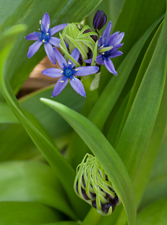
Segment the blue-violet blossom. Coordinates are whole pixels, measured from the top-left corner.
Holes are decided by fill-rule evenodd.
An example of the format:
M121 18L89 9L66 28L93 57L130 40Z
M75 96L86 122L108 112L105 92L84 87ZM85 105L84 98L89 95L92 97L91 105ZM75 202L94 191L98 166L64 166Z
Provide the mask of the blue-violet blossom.
M58 47L59 47L60 41L60 39L55 37L52 37L54 34L60 31L69 24L62 24L54 27L50 29L50 18L48 13L45 13L41 21L40 20L41 27L40 32L34 32L29 34L24 38L28 40L37 41L31 45L28 52L27 57L30 58L35 54L43 43L44 43L44 48L47 55L50 60L53 64L56 64L54 53L52 45Z
M73 76L86 76L92 74L94 74L98 72L99 68L98 66L85 66L74 68L74 64L69 58L68 63L65 59L61 54L55 47L54 50L54 51L56 59L61 69L55 68L51 68L43 70L42 73L43 74L51 77L54 78L60 77L55 86L52 93L52 97L54 97L56 96L64 89L68 82L68 80L70 80L70 84L75 91L79 94L85 97L86 97L86 94L82 82L77 78ZM77 61L78 61L80 53L79 52L77 48L76 48L72 51L71 56Z
M95 15L93 21L93 26L95 29L96 31L98 29L99 30L104 26L107 20L107 16L106 15L103 11L99 10L98 10Z
M120 43L122 40L124 36L124 32L123 32L119 34L119 32L116 32L111 35L110 36L112 24L111 21L110 21L107 26L103 33L103 34L98 41L98 46L99 50L103 50L104 47L104 49L107 47L112 47L111 50L102 52L100 52L95 61L96 61L97 64L104 65L107 69L107 70L115 75L117 75L114 65L110 58L114 58L123 54L123 52L117 50L124 45L122 44L124 43ZM90 63L92 62L92 59L87 59L89 60L85 60L85 62Z

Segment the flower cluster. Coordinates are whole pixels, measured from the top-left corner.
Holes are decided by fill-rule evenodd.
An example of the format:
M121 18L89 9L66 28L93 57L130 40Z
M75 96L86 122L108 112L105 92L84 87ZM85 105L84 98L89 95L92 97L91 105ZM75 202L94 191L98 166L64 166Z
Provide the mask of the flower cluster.
M85 89L80 79L76 78L75 76L79 77L84 76L95 74L99 71L99 65L105 65L109 72L117 76L117 73L112 62L110 58L113 58L121 55L123 53L117 50L123 45L121 42L124 36L124 33L115 32L114 34L110 35L111 29L111 22L109 22L101 37L99 37L99 30L106 24L107 18L104 12L100 10L98 10L95 15L93 21L93 25L96 32L92 32L88 25L84 26L77 24L63 24L50 28L50 18L47 12L40 21L41 27L39 30L41 32L34 32L27 35L24 39L35 41L29 48L27 56L30 58L36 53L42 44L44 44L44 48L47 55L50 60L53 64L56 64L56 59L61 69L55 68L50 68L43 71L42 70L42 74L55 78L60 77L55 86L51 97L57 96L65 87L69 81L73 89L82 96L86 97ZM60 38L52 36L55 34L63 29L62 36L59 32ZM61 54L57 48L54 47L60 47ZM85 67L85 61L88 64ZM99 48L95 48L96 45Z
M120 201L117 195L114 190L112 183L107 175L103 169L94 156L87 154L84 158L80 165L78 165L77 170L76 177L74 183L74 189L77 195L96 209L97 209L97 212L103 215L110 215L113 211L116 205L120 204Z

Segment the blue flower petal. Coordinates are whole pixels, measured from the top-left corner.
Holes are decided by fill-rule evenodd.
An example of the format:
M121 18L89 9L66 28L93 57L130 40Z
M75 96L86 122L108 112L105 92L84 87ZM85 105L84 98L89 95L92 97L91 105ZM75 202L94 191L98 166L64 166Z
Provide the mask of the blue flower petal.
M43 32L43 29L42 24L44 27L46 32L48 32L48 31L50 27L50 18L48 13L46 12L43 17L41 23L41 28Z
M37 35L33 32L33 33L28 34L25 38L27 40L37 41L38 39Z
M117 75L117 73L114 66L113 62L108 58L109 59L104 59L104 64L109 72L114 73L112 74Z
M104 39L108 38L110 36L112 24L110 20L106 28L103 33L103 35L102 35Z
M50 34L51 36L65 28L68 24L67 23L65 24L58 25L52 28L51 27Z
M99 55L99 57L98 55L95 61L97 63L101 65L104 65L104 60L102 56L103 55Z
M110 57L110 58L114 58L123 54L123 52L121 51L115 51Z
M83 61L87 63L92 63L92 60L93 58L89 59Z
M55 46L58 47L59 47L60 41L60 39L55 37L50 37L49 42L50 43Z
M72 51L71 55L77 62L79 60L79 56L80 54L78 49L76 48ZM71 64L71 68L73 68L75 66L73 62L69 59L68 62L68 64Z
M64 89L68 82L68 78L67 78L64 76L62 76L57 82L54 88L52 93L52 97L55 97L56 96Z
M64 64L67 68L67 62L66 61L60 52L55 48L52 49L54 49L54 53L57 61L60 67L64 70Z
M114 38L113 45L115 45L119 44L122 40L125 34L124 32L123 32L119 34L115 40Z
M119 34L119 31L118 31L114 33L107 39L106 43L108 47L109 46L113 46L113 43L115 39L116 39Z
M70 76L70 84L75 91L79 94L84 97L86 97L86 95L84 87L82 83L79 79L72 76L71 78Z
M59 77L63 74L61 72L63 71L57 68L49 68L44 70L43 69L42 74L43 74L50 77L55 78Z
M74 71L75 71L74 75L77 76L86 76L92 74L94 74L98 72L99 68L98 66L81 66L83 67L78 67L73 70Z
M38 41L36 41L36 42L32 44L29 48L28 52L27 57L30 58L36 53L42 44L44 42Z
M56 61L53 49L51 44L47 42L48 43L44 43L44 45L45 51L48 57L53 64L56 64Z

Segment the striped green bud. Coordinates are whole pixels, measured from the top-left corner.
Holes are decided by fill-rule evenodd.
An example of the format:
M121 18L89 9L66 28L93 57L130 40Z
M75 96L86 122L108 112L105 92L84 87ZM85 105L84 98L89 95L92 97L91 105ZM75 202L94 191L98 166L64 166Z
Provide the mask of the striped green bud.
M102 167L101 166L95 157L87 153L82 162L78 165L76 173L76 177L74 183L74 189L77 195L92 206L97 209L97 212L105 216L110 215L113 211L116 205L117 205L121 202L120 201L117 195L114 190L112 183Z

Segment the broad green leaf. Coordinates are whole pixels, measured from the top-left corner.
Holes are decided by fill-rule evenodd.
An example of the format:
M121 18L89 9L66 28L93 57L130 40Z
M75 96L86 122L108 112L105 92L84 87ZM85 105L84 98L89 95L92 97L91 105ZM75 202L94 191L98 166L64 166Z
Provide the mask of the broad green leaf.
M34 31L38 31L39 25L39 20L41 20L45 12L49 13L51 20L51 27L61 24L65 23L78 22L83 21L84 17L90 14L102 0L85 0L81 3L77 0L50 0L48 5L48 2L44 0L28 1L24 0L16 1L13 8L13 2L10 0L5 1L1 0L0 2L3 6L1 10L2 11L0 20L1 30L2 32L13 25L20 23L25 23L28 27L27 31L19 35L16 41L10 54L10 59L7 63L7 75L9 79L14 92L18 91L23 83L27 78L32 70L38 63L46 54L42 45L39 51L35 56L30 59L27 58L28 47L34 42L28 41L24 39L26 35ZM11 6L9 10L9 5Z
M7 202L3 201L5 202L0 202L0 224L3 225L40 225L40 224L59 221L61 219L61 215L51 208L47 207L44 205L39 203L31 202Z
M19 122L9 107L6 103L2 102L0 102L0 123L19 123Z
M137 217L136 225L163 225L167 224L167 218L166 214L167 210L167 198L165 198L160 200L159 200L145 208L141 211L140 212Z
M7 45L0 54L1 59L0 64L0 83L1 91L6 101L13 111L17 118L23 126L33 141L34 143L41 152L57 174L58 177L66 191L69 198L70 198L71 202L71 203L80 216L82 217L84 213L84 209L82 212L79 209L80 204L82 204L82 201L78 199L73 190L73 181L75 176L75 172L72 168L67 162L56 147L47 138L41 129L39 131L31 122L22 109L19 103L15 97L13 92L8 82L7 81L5 76L6 72L4 66L6 59L7 54L10 50L10 49ZM1 45L4 43L0 43Z
M147 185L143 196L141 201L140 208L151 203L160 199L161 198L167 197L167 165L166 161L167 155L167 147L166 149L167 143L167 128L166 128L161 144L158 151L158 155L157 155L153 169L151 173L149 181ZM162 123L164 122L164 118L163 120L164 115L162 115L161 118ZM156 127L157 131L157 134L159 131L161 135L161 130ZM165 106L166 106L166 102L162 104ZM158 127L162 129L162 125ZM166 110L162 110L164 111L165 114L166 112Z
M155 50L155 48L157 44L158 39L161 31L163 22L161 22L161 23L156 32L156 33L152 39L150 44L143 58L142 62L138 71L137 74L135 81L132 88L128 102L125 113L124 113L123 117L119 131L117 135L119 138L119 136L121 132L128 115L134 100L137 92L139 88L145 73L148 66Z
M51 98L51 94L53 89L53 85L43 89L32 93L24 97L19 101L22 107L36 118L56 142L56 143L60 148L64 148L69 140L67 136L72 130L66 121L59 115L54 113L53 110L41 103L39 100L40 97ZM13 160L28 159L33 157L38 157L40 154L32 141L22 126L18 124L4 124L0 126L1 145L0 152L0 156L1 154L0 161ZM79 112L83 106L85 99L79 95L72 89L70 85L66 85L68 86L61 92L61 94L56 97L57 101L62 103L75 110ZM9 139L9 134L10 136L10 142Z
M43 224L39 224L42 225L79 225L79 223L72 221L63 221L59 222L51 223Z
M116 31L125 32L125 36L123 40L124 45L121 50L125 53L121 59L118 56L115 62L115 65L117 65L117 62L123 59L127 53L138 39L141 37L154 22L165 13L166 9L166 4L165 0L161 0L157 2L156 0L151 1L151 6L149 1L142 0L138 1L130 0L125 0L119 16L117 21L114 27L114 32ZM147 20L145 19L145 15L147 15ZM149 8L149 12L148 14L148 10Z
M124 165L119 157L107 140L94 124L86 118L74 111L59 103L43 98L40 100L52 108L57 112L72 126L85 142L97 158L97 159L107 174L110 178L113 184L115 190L122 202L124 206L129 220L129 224L135 224L136 208L135 197L132 184L128 174Z
M74 219L76 218L67 202L67 199L65 199L65 195L54 173L50 167L44 164L35 162L21 161L17 161L13 162L6 162L0 164L0 201L6 201L29 202L38 202L44 204L48 206L56 209L60 211Z
M137 186L148 178L148 171L150 171L150 167L153 162L148 159L147 163L149 166L143 170L142 177L140 173L140 169L142 169L141 162L144 158L143 159L143 154L147 154L146 150L148 146L153 130L160 107L160 105L162 98L165 85L166 73L166 45L167 25L167 21L165 16L165 21L163 25L161 33L155 50L152 58L145 73L142 81L135 98L129 114L126 121L119 139L116 149L125 164L126 167L134 184L137 197L137 201L139 202L141 195L143 191L143 186ZM157 152L158 149L154 149L152 153Z

